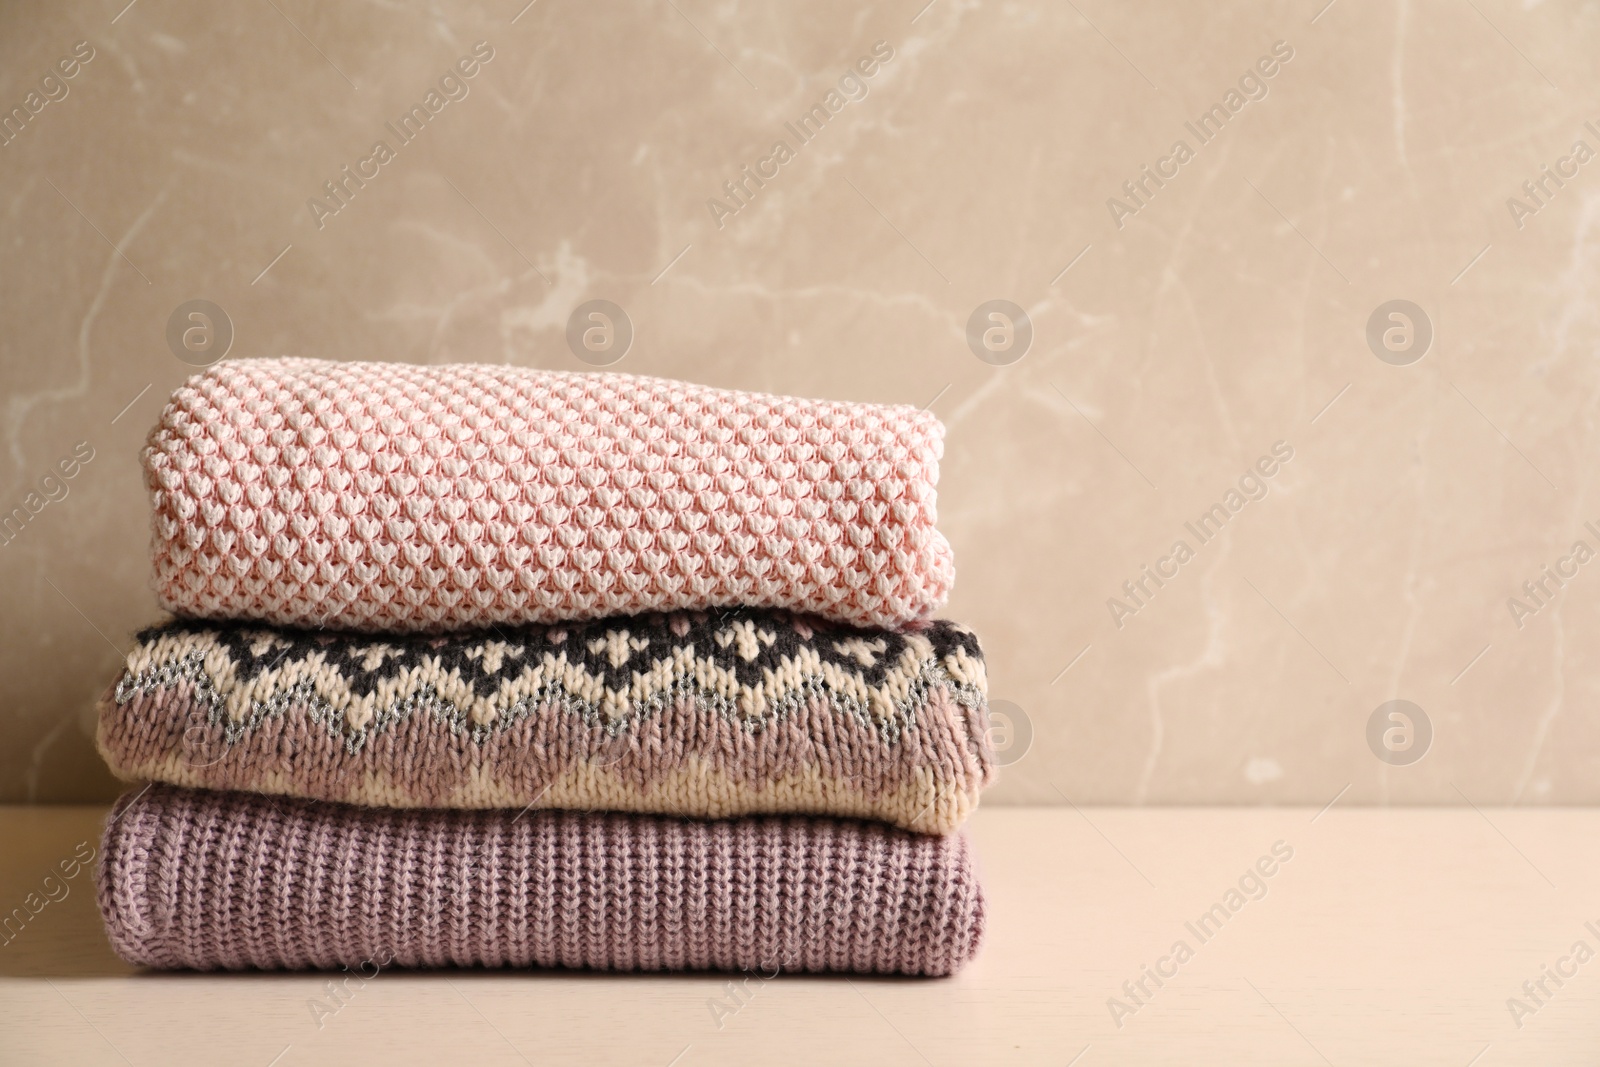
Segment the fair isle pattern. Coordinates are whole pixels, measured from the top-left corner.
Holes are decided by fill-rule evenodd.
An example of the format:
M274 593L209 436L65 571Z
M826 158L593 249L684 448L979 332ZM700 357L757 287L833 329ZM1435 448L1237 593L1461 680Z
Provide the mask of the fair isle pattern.
M152 504L155 586L162 606L178 616L360 631L437 632L660 611L748 606L796 610L862 626L893 626L931 615L947 598L954 576L951 548L935 527L935 494L943 431L935 416L915 408L792 399L619 374L569 373L486 365L425 366L278 359L222 361L175 391L142 455Z
M112 948L131 962L161 969L307 969L470 966L575 967L622 971L703 970L943 975L955 972L977 952L984 933L984 902L966 837L918 835L877 823L798 817L701 821L638 815L495 811L402 812L159 786L120 799L107 822L98 877L100 907Z
M114 772L126 778L391 807L522 807L653 812L699 818L790 811L875 818L924 832L945 833L963 821L992 775L983 656L974 634L938 620L897 631L862 630L780 612L741 610L720 613L678 613L465 634L371 637L181 621L141 633L123 675L100 705L99 746Z

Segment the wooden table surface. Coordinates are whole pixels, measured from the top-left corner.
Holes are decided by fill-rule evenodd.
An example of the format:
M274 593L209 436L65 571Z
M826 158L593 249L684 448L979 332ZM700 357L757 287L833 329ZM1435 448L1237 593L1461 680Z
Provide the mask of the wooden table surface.
M1600 812L1590 810L989 808L971 821L989 896L989 937L981 956L958 977L942 981L796 976L739 984L728 975L613 975L567 972L386 973L333 999L326 974L166 974L135 971L112 955L100 930L90 872L45 887L45 877L97 835L103 808L0 808L0 908L43 906L0 950L0 1064L219 1063L287 1067L317 1063L636 1064L648 1067L778 1063L951 1064L1440 1064L1600 1064L1600 877Z

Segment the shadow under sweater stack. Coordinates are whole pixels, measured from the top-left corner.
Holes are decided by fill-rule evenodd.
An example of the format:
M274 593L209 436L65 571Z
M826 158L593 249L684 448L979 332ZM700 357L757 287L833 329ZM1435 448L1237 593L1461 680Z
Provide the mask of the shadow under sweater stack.
M100 709L99 748L119 777L151 783L119 800L105 830L99 900L113 947L131 962L172 969L494 965L951 974L975 954L983 932L983 898L962 824L992 776L982 652L969 630L931 618L953 583L952 552L933 521L942 426L917 409L777 398L640 377L466 365L429 367L288 360L227 361L190 380L171 398L142 456L154 508L155 589L175 620L144 632Z

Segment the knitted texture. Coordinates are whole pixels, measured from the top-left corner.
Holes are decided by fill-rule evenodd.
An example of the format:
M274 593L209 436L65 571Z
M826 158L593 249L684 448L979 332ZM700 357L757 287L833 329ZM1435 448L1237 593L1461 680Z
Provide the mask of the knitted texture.
M935 487L944 431L934 416L914 408L791 399L618 374L574 374L501 366L430 366L281 359L223 361L187 381L171 398L142 455L153 506L155 587L163 607L182 616L369 631L431 631L737 605L792 609L863 626L890 626L925 617L944 603L954 577L951 548L935 528Z
M917 835L875 823L794 817L768 817L709 822L636 815L541 812L402 812L158 786L119 800L107 825L99 874L99 901L112 946L130 962L163 968L223 969L486 965L587 967L610 970L706 969L950 974L975 954L983 932L984 904L965 837Z
M972 633L942 620L900 632L861 630L779 612L732 611L719 615L676 613L465 635L373 638L180 621L140 633L122 677L100 704L99 746L112 770L122 777L392 807L580 808L715 817L755 813L798 812L877 818L924 832L945 833L963 821L992 775L982 654Z

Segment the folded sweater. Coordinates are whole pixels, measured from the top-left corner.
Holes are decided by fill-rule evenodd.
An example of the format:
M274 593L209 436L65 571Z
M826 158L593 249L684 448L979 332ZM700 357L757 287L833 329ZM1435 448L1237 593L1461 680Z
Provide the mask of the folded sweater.
M711 822L638 815L549 812L404 812L154 785L118 801L104 835L98 897L111 944L127 961L165 969L348 968L370 977L369 969L479 965L651 970L837 971L942 975L954 972L976 952L983 930L984 904L965 837L918 835L876 823L796 817L765 817Z
M98 742L113 772L127 778L391 807L555 808L650 812L699 817L795 812L875 818L925 832L947 832L964 820L993 773L982 654L972 633L942 620L897 631L861 630L776 611L643 616L468 634L372 637L180 621L139 634L123 675L101 702Z
M935 492L943 429L935 417L917 408L792 399L619 374L577 374L504 366L427 366L280 359L223 361L185 383L170 399L142 455L153 504L155 586L163 608L183 616L374 631L430 631L741 605L793 609L860 625L889 626L928 616L944 602L953 580L952 553L935 526Z

